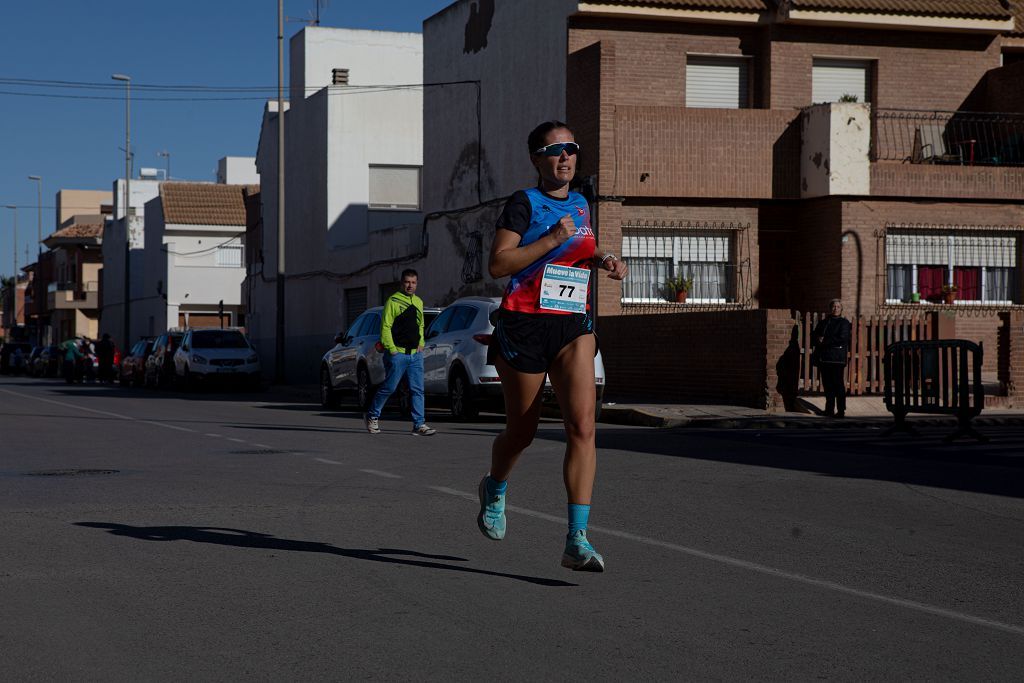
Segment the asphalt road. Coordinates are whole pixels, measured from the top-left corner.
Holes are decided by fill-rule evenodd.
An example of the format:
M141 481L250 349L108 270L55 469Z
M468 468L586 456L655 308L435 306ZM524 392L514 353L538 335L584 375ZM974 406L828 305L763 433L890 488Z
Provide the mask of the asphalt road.
M475 486L487 467L490 441L503 424L497 417L466 425L430 415L437 437L414 438L396 414L384 416L381 436L366 435L355 412L330 412L274 394L178 394L0 377L0 670L6 680L129 680L488 679L492 680L811 679L1021 680L1024 655L1024 429L989 429L990 445L942 445L938 430L916 440L883 438L878 430L673 431L601 426L598 482L590 536L608 562L605 574L573 573L558 566L565 529L560 423L546 420L510 483L509 536L500 544L485 539L476 528Z

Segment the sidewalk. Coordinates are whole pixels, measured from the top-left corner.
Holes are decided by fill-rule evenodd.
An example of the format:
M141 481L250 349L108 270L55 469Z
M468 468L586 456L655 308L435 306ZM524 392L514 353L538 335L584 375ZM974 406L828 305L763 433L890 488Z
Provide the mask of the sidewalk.
M663 428L679 428L683 427L723 429L821 428L830 429L866 426L890 426L895 420L887 410L881 397L848 397L845 419L828 418L821 415L825 402L824 397L798 398L799 412L772 412L751 408L723 405L613 403L605 403L599 421L603 423L633 425ZM977 425L1024 425L1024 409L986 409L973 422ZM911 415L907 419L913 423L953 423L955 418L949 416Z
M887 410L881 396L866 396L848 397L845 419L828 418L821 415L825 402L824 396L798 398L798 412L773 412L739 406L709 404L629 403L604 403L599 423L661 428L768 429L790 428L833 429L863 427L887 427L893 424L894 418ZM314 384L275 386L270 387L263 399L314 403L319 403L319 386ZM973 422L978 426L1013 425L1024 426L1024 409L993 409L985 409ZM911 414L907 420L915 424L953 424L954 417Z

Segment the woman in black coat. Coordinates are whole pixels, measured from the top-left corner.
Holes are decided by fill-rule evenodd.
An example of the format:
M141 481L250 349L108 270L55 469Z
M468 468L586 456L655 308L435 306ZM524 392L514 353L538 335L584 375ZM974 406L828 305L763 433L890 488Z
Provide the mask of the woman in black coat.
M850 344L852 327L850 321L842 317L843 305L840 299L833 299L830 303L830 314L815 327L812 336L813 346L812 357L820 371L826 397L825 416L843 418L845 414L846 403L845 386L845 369Z

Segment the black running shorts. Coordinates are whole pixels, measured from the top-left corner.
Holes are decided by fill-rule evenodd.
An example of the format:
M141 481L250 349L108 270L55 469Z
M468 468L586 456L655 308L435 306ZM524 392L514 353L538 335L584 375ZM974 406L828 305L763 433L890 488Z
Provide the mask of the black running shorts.
M593 318L588 314L556 314L515 312L501 309L498 313L491 345L489 351L488 362L493 364L495 354L499 354L513 369L525 373L546 373L550 365L561 350L578 337L593 333Z

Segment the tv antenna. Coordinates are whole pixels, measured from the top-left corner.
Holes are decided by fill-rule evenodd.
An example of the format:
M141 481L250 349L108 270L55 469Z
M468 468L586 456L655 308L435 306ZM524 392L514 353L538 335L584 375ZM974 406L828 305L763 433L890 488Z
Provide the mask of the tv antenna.
M326 9L329 5L330 0L315 0L315 10L310 10L306 13L308 18L289 17L285 17L286 22L300 22L305 23L308 25L319 26L321 22L321 9Z

